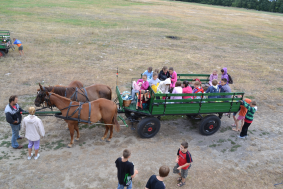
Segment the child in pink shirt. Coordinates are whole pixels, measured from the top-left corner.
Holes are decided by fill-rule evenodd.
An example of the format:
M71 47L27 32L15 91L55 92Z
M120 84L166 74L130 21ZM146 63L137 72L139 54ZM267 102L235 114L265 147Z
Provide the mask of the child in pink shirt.
M216 68L214 71L213 69L213 72L210 76L209 85L212 86L213 86L212 81L214 80L218 80L218 76Z
M170 88L174 88L177 81L177 74L174 70L173 67L170 67L169 70L171 81L171 83Z
M147 80L147 75L143 75L141 80L140 78L136 83L139 85L140 85L140 90L145 90L147 90L149 86L149 82ZM135 93L138 93L139 91L139 90L133 89L132 90L132 101L134 104L135 100L134 102L135 98Z
M182 90L183 90L181 86L181 82L179 81L177 81L172 93L173 94L182 94ZM170 99L182 99L182 96L171 96Z
M182 90L183 93L192 93L192 88L190 86L188 81L184 81L183 83L184 87ZM192 99L192 96L183 96L183 99Z

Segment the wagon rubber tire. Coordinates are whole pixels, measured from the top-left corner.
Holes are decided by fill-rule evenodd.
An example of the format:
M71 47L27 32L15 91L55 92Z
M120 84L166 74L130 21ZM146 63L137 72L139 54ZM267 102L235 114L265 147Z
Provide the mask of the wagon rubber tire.
M0 58L5 56L6 54L4 51L0 50Z
M219 127L220 129L221 124L221 120L217 116L213 115L209 115L209 116L204 117L201 122L199 126L199 132L203 135L211 135L218 131Z
M152 117L147 117L143 119L138 123L137 130L138 133L141 138L151 138L153 137L159 132L160 128L160 120L159 122L158 118Z
M6 50L4 51L7 55L9 51L9 49L6 49Z

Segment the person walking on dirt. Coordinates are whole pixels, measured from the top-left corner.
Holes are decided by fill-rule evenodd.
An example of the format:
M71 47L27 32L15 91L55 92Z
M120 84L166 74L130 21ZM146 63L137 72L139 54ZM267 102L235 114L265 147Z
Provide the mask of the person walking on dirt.
M29 110L29 115L23 119L22 124L22 128L25 133L25 138L27 138L29 142L28 147L28 151L29 155L28 156L28 160L29 160L33 157L32 148L33 146L35 151L35 155L34 159L36 160L41 155L37 152L39 151L40 139L42 137L45 135L45 132L43 124L41 120L36 116L35 115L35 109L34 107L30 107Z
M6 106L5 110L6 120L10 125L12 129L12 135L11 144L14 149L20 149L24 146L19 145L17 142L18 139L22 139L19 134L21 119L22 121L22 116L21 114L24 110L20 108L21 107L17 104L18 100L17 96L14 95L9 98L9 104Z
M19 49L20 56L23 55L24 55L22 42L19 40L15 38L13 38L14 42L13 44L17 45L18 47L18 51Z

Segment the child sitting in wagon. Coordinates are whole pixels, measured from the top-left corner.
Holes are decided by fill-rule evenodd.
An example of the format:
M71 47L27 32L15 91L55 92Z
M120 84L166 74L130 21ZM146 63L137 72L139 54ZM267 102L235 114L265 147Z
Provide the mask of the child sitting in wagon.
M137 80L137 82L134 81L133 83L132 96L132 103L135 103L135 94L139 92L139 90L147 90L149 86L149 84L147 80L147 75L143 75L142 78L142 79Z
M148 81L152 79L153 74L152 67L148 67L148 68L143 74L143 75L147 75L147 79Z
M212 81L212 86L209 86L207 90L206 89L206 93L219 93L218 81L216 79ZM208 98L219 98L219 96L208 96Z
M183 90L181 86L182 83L179 81L177 81L173 90L172 94L182 94ZM171 96L170 99L182 99L182 96Z
M170 67L169 70L171 81L171 83L170 88L174 88L177 81L177 74L174 70L173 67Z
M201 86L200 82L199 81L195 81L194 84L194 88L193 93L204 93L204 91L202 87ZM201 99L201 96L193 96L193 99Z
M213 86L212 81L214 80L218 80L218 76L217 71L218 70L214 69L212 74L210 76L209 85L212 86Z
M159 87L160 80L158 78L158 73L154 72L153 74L153 78L149 81L149 87L150 85L152 89L156 94L157 90L158 85Z
M188 81L183 81L183 84L184 88L182 90L183 93L192 93L192 88L190 86ZM183 99L192 99L192 96L183 96Z
M169 92L171 82L171 78L167 78L165 81L161 81L157 89L157 93L166 94L170 93ZM165 97L162 98L165 99Z

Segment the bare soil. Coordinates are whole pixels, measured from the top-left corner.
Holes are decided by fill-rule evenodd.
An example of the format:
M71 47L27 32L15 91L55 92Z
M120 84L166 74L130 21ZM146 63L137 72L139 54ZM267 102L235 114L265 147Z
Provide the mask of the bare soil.
M131 159L139 173L133 181L134 188L143 189L149 177L153 174L158 174L158 170L161 165L166 165L173 169L176 155L180 143L185 140L189 142L189 150L192 155L193 161L186 184L183 188L283 188L283 184L273 185L283 182L283 151L281 118L283 113L282 88L283 55L282 51L283 39L283 15L239 9L209 6L171 1L136 1L134 6L131 1L116 0L110 3L131 3L127 6L111 5L106 0L96 5L88 2L77 5L75 1L49 0L50 7L42 1L35 2L41 6L28 6L30 2L24 0L6 8L11 12L0 11L1 28L9 28L13 36L23 41L25 56L19 57L17 50L0 59L0 109L0 188L77 188L114 189L117 185L115 161L126 147L132 150ZM161 129L155 137L150 139L141 139L134 129L123 127L119 133L115 132L110 143L99 141L104 132L104 126L94 127L80 124L81 139L75 142L73 148L66 148L70 138L65 121L51 117L42 117L47 135L41 140L40 159L27 161L27 139L17 141L26 147L21 150L15 150L10 146L11 128L5 121L4 109L11 94L19 94L19 104L25 109L32 105L39 82L45 85L67 85L73 80L79 80L86 86L100 83L108 85L114 90L116 83L116 71L119 66L119 78L118 83L122 91L129 90L131 78L138 77L149 66L160 69L164 65L173 66L178 73L211 73L214 68L219 70L226 65L235 82L232 86L232 91L244 91L247 97L257 100L259 109L249 130L249 138L242 140L237 138L238 133L231 130L232 118L224 117L219 131L211 136L200 135L198 131L198 122L184 117L172 118L166 121L161 121ZM173 174L172 169L165 181L167 188L177 188L177 176ZM180 37L180 40L167 39L168 35ZM15 2L5 1L2 5ZM57 3L63 6L52 6Z

